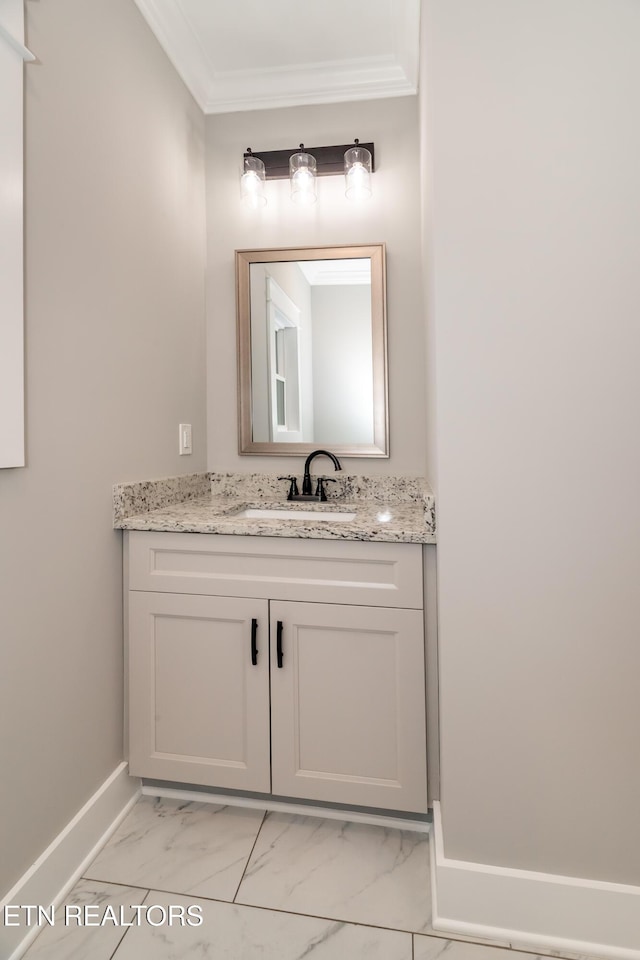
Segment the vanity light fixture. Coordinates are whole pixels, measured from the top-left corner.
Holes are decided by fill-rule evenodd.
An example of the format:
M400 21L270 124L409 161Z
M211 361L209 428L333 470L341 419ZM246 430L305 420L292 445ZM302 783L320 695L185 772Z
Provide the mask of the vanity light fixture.
M267 204L267 199L264 193L265 173L265 164L261 159L253 155L249 147L243 161L243 173L241 177L241 197L246 206L256 209Z
M360 201L370 199L372 193L371 182L372 156L369 150L359 144L359 140L355 139L354 146L346 151L344 155L345 195L350 201Z
M248 148L244 155L244 170L241 181L241 191L243 199L248 205L257 208L267 203L264 191L264 180L291 179L291 199L298 204L314 204L317 198L316 177L344 175L346 183L346 196L351 200L368 199L371 195L371 175L375 170L375 155L373 142L361 144L356 138L351 144L306 148L301 143L298 150L254 151Z

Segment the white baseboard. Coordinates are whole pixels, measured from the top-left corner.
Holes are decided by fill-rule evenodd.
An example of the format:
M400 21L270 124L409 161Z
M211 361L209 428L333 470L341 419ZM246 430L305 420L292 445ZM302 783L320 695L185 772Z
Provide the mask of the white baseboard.
M145 784L142 788L142 795L172 798L187 802L208 802L222 805L317 817L374 825L423 833L430 833L430 823L423 820L416 820L320 806L312 803L306 804L273 800L266 798L243 797L231 794L218 794L210 792L150 785Z
M140 796L140 780L128 776L128 763L121 763L7 894L1 899L0 912L5 905L23 905L58 906ZM10 960L19 960L41 929L37 927L7 926L0 924L0 957Z
M510 942L512 946L527 949L545 948L622 960L640 960L640 887L512 869L445 858L440 805L435 801L431 849L433 924L434 930Z

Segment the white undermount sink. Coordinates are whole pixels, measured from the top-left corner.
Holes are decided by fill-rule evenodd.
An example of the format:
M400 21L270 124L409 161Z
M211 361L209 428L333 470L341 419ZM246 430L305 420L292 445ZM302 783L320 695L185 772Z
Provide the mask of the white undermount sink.
M259 519L298 520L332 522L347 522L355 519L356 514L352 512L326 511L296 510L284 508L278 509L247 508L233 515L234 519Z

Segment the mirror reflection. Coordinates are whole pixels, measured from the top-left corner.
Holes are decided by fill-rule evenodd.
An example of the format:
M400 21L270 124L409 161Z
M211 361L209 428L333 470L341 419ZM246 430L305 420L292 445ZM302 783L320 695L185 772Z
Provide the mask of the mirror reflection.
M371 261L367 258L352 259L254 263L250 267L251 309L252 413L253 440L260 442L308 442L316 445L373 443L373 374L371 312Z
M386 351L384 313L384 250L381 244L368 247L316 248L309 250L237 251L240 365L241 453L303 453L322 445L358 456L386 456Z

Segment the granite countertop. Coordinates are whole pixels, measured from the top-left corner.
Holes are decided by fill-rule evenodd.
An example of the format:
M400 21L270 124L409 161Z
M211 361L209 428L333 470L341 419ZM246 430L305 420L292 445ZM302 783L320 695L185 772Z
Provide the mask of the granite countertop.
M171 532L183 532L318 539L332 539L420 543L436 543L434 496L421 478L373 478L341 477L335 493L327 502L287 502L282 492L282 484L270 475L203 474L137 484L122 484L114 488L114 525L117 529ZM355 513L355 519L346 521L295 519L295 513L300 511L322 513L337 511ZM283 511L283 519L239 518L237 514L246 509L277 509Z

